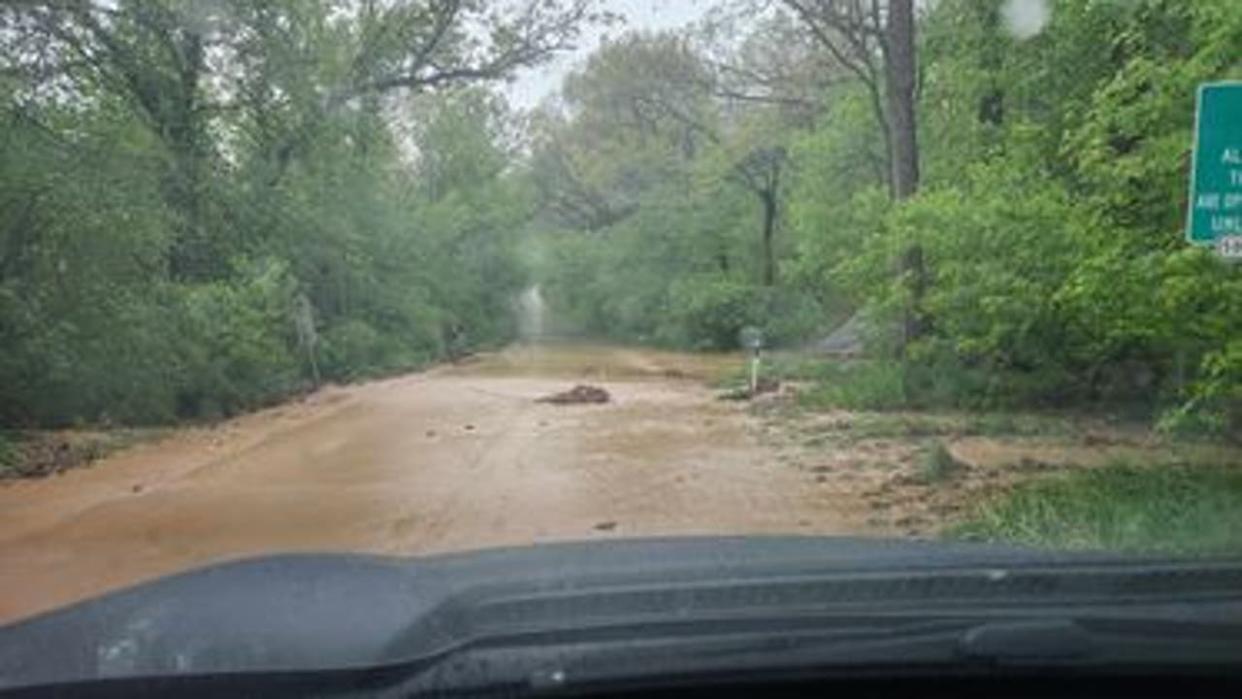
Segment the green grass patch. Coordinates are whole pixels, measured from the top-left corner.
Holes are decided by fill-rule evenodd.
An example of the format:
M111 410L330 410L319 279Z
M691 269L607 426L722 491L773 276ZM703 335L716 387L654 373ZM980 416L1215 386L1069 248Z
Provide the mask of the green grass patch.
M838 375L840 362L798 353L763 354L761 365L761 376L784 382L813 382L830 380ZM720 375L713 383L714 388L727 389L745 385L749 382L750 372L749 356L739 356L736 367Z
M6 432L0 431L0 476L4 472L12 468L16 465L19 455L17 444L17 437L13 434Z
M1017 414L976 414L947 412L935 413L860 412L844 416L828 424L815 425L805 431L807 446L811 446L885 439L920 440L925 438L985 436L1004 437L1066 436L1074 434L1077 428L1070 419L1056 416Z
M986 412L1017 412L1088 404L1087 398L1067 393L1063 377L1045 372L1015 372L983 367L966 367L957 362L899 361L888 359L856 359L847 361L826 362L812 378L818 383L815 388L804 393L804 404L807 408L861 410L956 410Z
M952 529L950 536L1058 549L1174 553L1242 553L1242 470L1228 467L1142 466L1119 464L1025 484L998 500L981 506L971 520Z
M908 404L903 383L903 375L899 365L892 362L857 360L857 361L825 363L814 388L801 394L800 403L805 407L816 409L838 409L883 411L903 409Z
M943 483L949 480L965 466L956 460L943 442L937 442L921 456L919 468L919 476L923 482L932 485Z

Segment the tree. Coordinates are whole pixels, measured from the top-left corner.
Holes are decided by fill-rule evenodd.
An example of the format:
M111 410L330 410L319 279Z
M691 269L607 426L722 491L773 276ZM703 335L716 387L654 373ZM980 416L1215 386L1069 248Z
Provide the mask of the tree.
M912 0L781 0L801 20L824 50L861 81L870 95L875 117L884 136L889 164L889 191L895 201L908 200L918 192L920 180L917 109L917 62L915 50L915 16ZM916 242L901 253L899 268L910 297L902 323L902 355L906 354L909 345L926 333L928 321L921 304L928 285L923 250Z
M889 128L891 133L892 187L895 198L901 200L910 198L918 191L920 175L916 109L917 67L914 42L915 22L912 0L889 0L887 22L880 43L884 59ZM921 262L912 259L911 265L921 268Z
M870 99L874 117L884 140L888 164L890 192L896 201L908 198L918 191L919 177L916 106L918 75L914 38L915 24L913 0L781 0L782 4L795 15L820 47L864 86Z
M687 40L671 35L631 34L607 45L591 58L586 70L567 79L564 99L575 120L574 126L561 125L560 132L580 129L605 171L612 171L614 182L591 187L570 175L577 169L564 147L565 137L553 138L539 160L550 170L543 182L568 184L549 198L554 206L577 205L595 213L596 223L615 220L615 213L633 213L643 191L662 182L652 161L632 158L632 152L659 153L668 167L686 172L708 161L720 170L721 176L751 194L760 208L759 237L761 253L760 277L764 286L775 286L777 274L775 238L779 225L781 186L787 151L783 144L784 129L762 111L772 105L757 100L731 112L722 107L723 100L716 89L716 74ZM608 205L601 191L621 192L622 203ZM601 150L610 149L616 158L599 158Z
M74 91L80 100L104 92L129 103L166 147L169 159L163 199L178 215L179 231L169 257L170 273L177 278L211 278L221 273L223 235L206 221L208 170L223 166L224 153L216 151L209 131L220 128L223 117L236 110L249 110L272 163L273 177L280 177L294 157L305 150L316 129L336 113L369 104L373 110L384 95L447 89L475 82L505 79L517 68L537 64L572 44L584 22L607 19L594 10L595 0L528 0L493 13L480 0L402 0L398 2L319 0L315 2L238 0L213 5L184 0L121 0L115 4L83 0L32 0L3 8L3 21L16 32L7 57L27 75Z
M727 110L745 110L755 106L774 107L779 111L784 125L808 129L824 108L829 89L843 79L835 63L827 58L795 18L786 12L756 13L755 3L745 0L735 0L720 4L691 35L711 74L711 81L704 85Z
M496 7L480 0L98 0L25 0L0 5L0 356L0 421L6 424L64 424L81 421L151 422L225 415L281 397L322 376L335 380L408 369L441 358L456 338L470 346L502 342L511 334L508 301L528 278L516 244L531 215L530 198L511 147L508 118L495 99L465 89L498 81L570 44L583 23L599 19L594 0L533 0Z

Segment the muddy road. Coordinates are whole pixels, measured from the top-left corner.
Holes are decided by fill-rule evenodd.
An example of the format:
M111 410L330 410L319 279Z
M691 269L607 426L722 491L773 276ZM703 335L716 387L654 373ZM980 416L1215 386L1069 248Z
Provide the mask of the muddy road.
M57 477L0 485L0 621L9 621L156 576L215 561L271 552L336 551L418 554L554 541L666 535L773 533L846 533L859 531L863 513L786 466L760 436L761 426L741 405L717 401L703 381L738 361L617 348L556 346L513 349L463 365L359 386L327 389L307 399L209 428L187 430ZM608 405L572 407L538 404L535 399L585 381L608 389L614 398Z

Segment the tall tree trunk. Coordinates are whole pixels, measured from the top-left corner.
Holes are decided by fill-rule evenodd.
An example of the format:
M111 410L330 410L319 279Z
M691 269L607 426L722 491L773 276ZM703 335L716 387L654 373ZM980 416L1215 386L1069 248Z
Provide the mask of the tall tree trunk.
M775 286L777 277L774 244L774 239L778 213L778 202L776 192L769 190L759 194L762 202L763 216L762 240L763 246L763 284L767 287Z
M981 5L978 10L980 23L983 29L984 43L979 53L979 67L988 80L988 86L980 99L978 111L978 119L981 123L992 126L1002 126L1005 118L1005 93L1001 81L1001 70L1004 64L1004 46L997 40L1001 33L1000 5L994 3Z
M176 94L167 96L167 106L157 113L161 119L161 135L172 154L171 170L164 185L164 194L167 204L180 216L170 255L170 271L174 279L208 279L215 274L220 263L204 219L203 184L206 161L205 143L208 137L199 99L200 85L205 65L205 53L201 36L188 32L177 44L180 61L176 84Z
M894 197L899 201L914 196L919 187L920 174L916 110L917 63L915 53L913 0L892 0L890 4L886 43L887 96L892 156L892 180Z
M891 133L891 177L893 197L899 202L914 196L919 189L920 177L916 106L917 70L914 37L914 15L913 0L891 0L885 41L886 55L887 98ZM913 244L903 252L899 264L902 280L906 284L909 297L903 316L901 355L906 358L909 345L925 334L927 323L922 311L927 282L924 254L921 245ZM912 391L907 384L907 395Z

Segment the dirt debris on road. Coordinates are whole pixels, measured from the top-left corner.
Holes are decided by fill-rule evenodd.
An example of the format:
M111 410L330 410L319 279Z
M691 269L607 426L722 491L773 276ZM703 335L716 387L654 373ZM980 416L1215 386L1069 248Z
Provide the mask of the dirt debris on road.
M585 385L579 385L570 390L540 398L535 402L547 404L560 405L605 404L612 400L611 395L607 390L595 386Z

